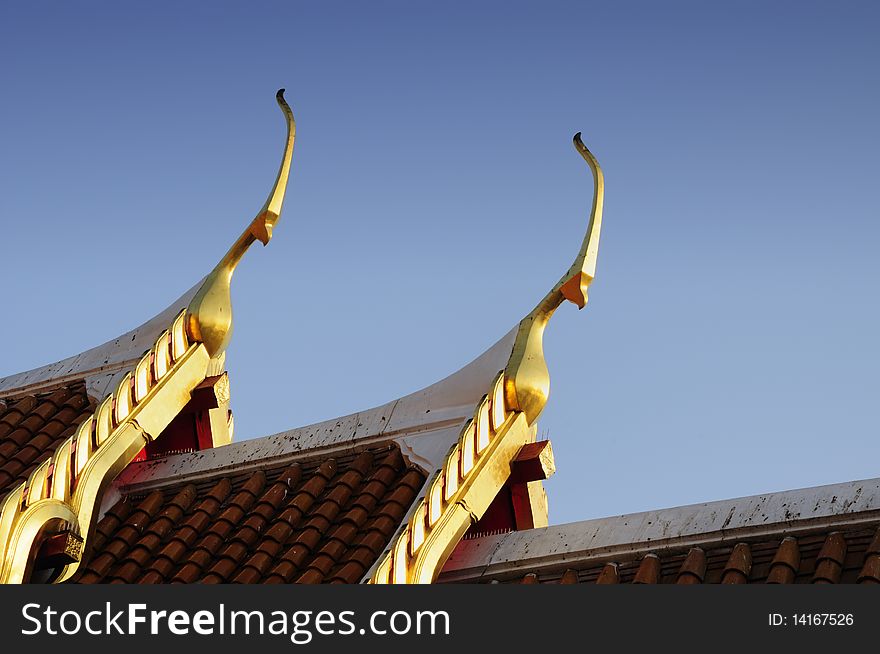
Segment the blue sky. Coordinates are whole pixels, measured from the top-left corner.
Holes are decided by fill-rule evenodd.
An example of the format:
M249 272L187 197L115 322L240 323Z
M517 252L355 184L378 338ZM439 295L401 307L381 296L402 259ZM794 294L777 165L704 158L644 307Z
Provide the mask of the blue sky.
M0 161L3 270L0 376L57 360L124 332L157 312L208 271L264 201L280 155L284 127L272 95L283 85L298 119L298 138L286 210L269 248L248 253L233 282L237 329L229 354L237 439L259 436L373 406L433 382L474 358L518 321L568 267L582 237L592 191L588 172L569 142L579 130L606 170L606 211L598 274L587 310L564 307L552 321L545 340L553 391L539 429L553 439L559 473L548 483L553 523L880 475L877 288L880 233L877 210L880 12L873 3L532 3L33 3L0 8Z

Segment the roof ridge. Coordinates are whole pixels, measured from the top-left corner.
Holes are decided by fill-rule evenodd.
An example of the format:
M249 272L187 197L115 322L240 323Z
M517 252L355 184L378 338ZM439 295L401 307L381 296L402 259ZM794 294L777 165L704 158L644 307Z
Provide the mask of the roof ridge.
M788 535L811 532L844 523L849 526L880 521L880 478L874 478L791 490L592 519L464 541L444 569L444 580L472 579L477 576L506 574L518 568L533 570L559 565L562 561L583 560L611 560L616 556L692 547L708 543L734 543L740 540L782 533Z

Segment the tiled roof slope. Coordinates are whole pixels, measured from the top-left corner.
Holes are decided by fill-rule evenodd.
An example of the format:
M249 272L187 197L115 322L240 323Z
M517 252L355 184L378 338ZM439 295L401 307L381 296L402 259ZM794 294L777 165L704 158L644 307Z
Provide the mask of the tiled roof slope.
M219 474L193 483L177 483L140 495L125 495L100 519L92 545L73 581L84 583L358 583L384 549L426 481L424 473L407 465L396 444L349 455L244 472Z
M499 583L668 583L689 584L712 583L880 583L880 478L643 512L463 540L447 562L439 578L440 582Z
M25 480L38 465L51 456L58 445L75 431L77 426L94 410L94 406L87 394L84 381L76 381L47 392L26 395L8 399L0 399L0 495Z
M695 547L685 551L658 554L650 553L642 557L585 566L575 565L551 572L530 572L510 581L525 584L548 583L568 584L583 583L613 584L620 583L653 584L738 584L757 583L780 584L805 583L880 583L880 529L859 527L854 529L816 533L794 537L783 537L718 547Z

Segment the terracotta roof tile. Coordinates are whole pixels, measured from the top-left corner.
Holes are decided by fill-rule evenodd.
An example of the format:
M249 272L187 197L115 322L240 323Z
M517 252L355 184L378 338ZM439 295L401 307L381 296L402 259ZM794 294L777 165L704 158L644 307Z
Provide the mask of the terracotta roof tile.
M215 563L207 574L202 577L201 583L222 583L235 572L238 567L236 560L229 558L222 558Z
M371 521L371 528L387 534L393 532L398 523L393 518L383 515L375 516ZM357 522L354 524L361 524L361 522Z
M617 563L611 562L605 564L596 579L596 583L601 585L614 584L620 583L619 567Z
M232 581L235 583L257 583L270 567L277 552L273 552L257 551L246 561Z
M353 489L361 484L364 474L366 474L357 469L348 469L338 477L338 484L343 485L349 488Z
M866 559L857 579L858 583L867 583L876 584L880 583L880 555L876 554L870 554Z
M340 560L345 554L347 552L350 545L346 542L332 538L325 542L318 552L318 556L326 557L335 563Z
M337 483L327 495L326 500L335 504L337 511L346 504L352 493L352 489L347 484Z
M397 479L400 470L404 464L402 457L397 450L397 454L389 455L371 475L371 480L379 481L386 486L390 485Z
M563 575L560 580L560 584L564 585L579 584L578 575L577 570L567 569Z
M269 575L265 578L265 583L287 583L291 580L302 563L308 555L309 550L297 543L284 552L280 559L270 571Z
M260 494L265 486L267 480L265 474L262 470L258 470L247 478L241 488L239 495L243 498L244 494L248 494L254 499Z
M254 568L249 566L244 566L234 578L233 583L250 584L254 584L259 583L262 575L259 571Z
M275 483L282 483L289 489L296 488L301 482L303 473L302 466L298 463L294 463L283 470Z
M220 562L227 559L233 561L234 563L242 559L249 552L249 545L240 540L236 540L223 547L219 555ZM213 567L210 571L214 571Z
M377 559L377 555L369 548L361 546L357 546L348 554L347 559L349 561L355 561L367 568Z
M377 479L374 479L369 481L363 489L362 493L371 496L377 500L381 499L385 495L387 484Z
M180 569L171 579L171 583L196 583L200 578L202 566L197 564L187 564Z
M353 524L358 525L363 524L370 515L370 509L362 506L353 506L352 508L345 512L340 516L341 520L347 521ZM355 501L360 503L364 496L360 495ZM391 518L388 518L390 522L398 523Z
M770 570L767 579L767 583L788 584L793 583L800 567L800 553L797 540L791 537L782 540L770 565Z
M312 525L305 527L300 534L298 539L299 543L311 551L315 551L324 538L325 529L315 526L313 523Z
M858 583L870 583L875 584L880 583L880 529L876 529L873 537L866 550L866 558L857 578Z
M739 543L733 549L723 571L721 582L723 584L747 584L752 565L752 558L751 551L748 544L744 543Z
M313 569L309 569L298 578L295 583L302 584L318 584L323 582L324 578L320 572Z
M318 498L325 489L328 479L332 477L336 467L335 463L332 459L324 463L309 480L305 482L301 488L301 492L307 493L313 498Z
M679 572L676 584L699 584L703 582L705 576L707 565L707 559L704 550L700 548L692 548L688 553Z
M90 543L90 547L94 549L99 549L106 541L120 526L130 513L131 507L131 503L124 499L120 499L110 508L96 525L95 533Z
M333 501L326 501L317 506L314 510L312 516L306 524L311 527L315 527L323 531L327 529L331 524L340 511L339 505Z
M155 514L161 506L162 500L162 494L156 491L144 498L128 515L125 521L116 529L112 533L108 533L102 544L98 539L90 545L90 550L86 556L88 563L81 566L75 578L78 582L93 583L108 575L111 570L123 557L137 540L145 526L149 523L151 515Z
M880 554L880 529L877 529L872 539L867 548L866 552L869 554Z
M355 544L358 546L363 546L367 548L371 551L377 554L381 552L387 541L387 535L384 533L377 530L371 530L357 540Z
M108 577L111 583L133 583L139 577L143 567L143 563L138 563L132 560L129 560L116 568L112 576Z
M322 579L335 567L335 560L331 555L324 553L319 553L310 563L308 567L321 573Z
M290 522L296 522L310 509L315 500L314 496L306 492L300 492L296 494L287 510L286 515L290 517L282 518ZM295 510L297 514L293 514Z
M640 584L654 584L659 583L660 578L661 566L660 560L658 556L654 554L648 554L643 558L633 579L633 583Z
M157 563L161 563L162 569L167 571L167 568L177 562L182 560L189 550L189 544L181 538L175 537L167 542L157 556Z
M193 485L180 484L140 497L126 497L111 508L101 522L103 541L95 540L75 580L84 582L269 583L358 582L386 547L426 479L422 472L407 466L396 446L388 446L354 455L253 472L221 474Z
M412 491L417 492L421 489L425 482L425 477L419 470L409 470L400 481L401 486L402 485L408 486Z
M829 533L817 558L815 571L812 579L813 583L839 583L846 556L847 546L846 541L842 533L838 531Z
M415 496L415 492L411 489L407 487L402 487L394 490L394 497L386 501L379 509L379 515L387 517L396 522L400 522L403 518L412 500Z
M343 543L349 543L354 540L358 533L358 526L349 521L347 521L339 525L330 533L330 538L337 540ZM372 527L376 529L375 521ZM387 533L392 530L386 530Z
M138 583L151 584L159 584L165 582L165 576L160 570L156 569L150 569L139 579Z
M349 561L340 567L327 581L331 583L356 583L365 574L367 569L359 563L355 561Z
M216 501L218 505L223 503L226 499L231 491L232 487L228 478L221 478L208 492L204 501L212 500Z
M285 518L280 518L273 523L265 532L265 536L269 541L273 541L280 546L282 544L286 542L298 521L288 519L294 516L289 512Z
M397 503L405 510L409 507L418 490L419 489L406 484L402 484L398 486L386 500L387 503Z

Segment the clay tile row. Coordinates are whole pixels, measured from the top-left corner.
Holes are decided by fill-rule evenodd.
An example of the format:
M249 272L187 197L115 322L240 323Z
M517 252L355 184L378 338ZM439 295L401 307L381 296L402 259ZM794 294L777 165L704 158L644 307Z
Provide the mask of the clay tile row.
M213 485L183 486L154 492L136 500L124 499L109 509L100 522L77 580L84 582L201 583L341 583L358 583L389 542L425 480L423 473L407 467L397 448L361 453L344 463L331 459L309 466L294 464L281 471L259 470L246 476L218 478Z
M597 584L615 584L625 582L637 584L673 583L686 585L708 583L735 584L761 583L778 584L806 583L867 583L880 584L880 529L876 525L869 530L856 524L847 531L840 529L791 537L768 538L757 542L739 542L732 546L721 542L713 547L711 543L682 552L650 553L631 559L599 564L586 562L582 567L573 566L577 561L569 561L566 570L544 573L524 572L515 579L519 583L582 583L591 579ZM372 545L366 537L357 542L363 546Z

